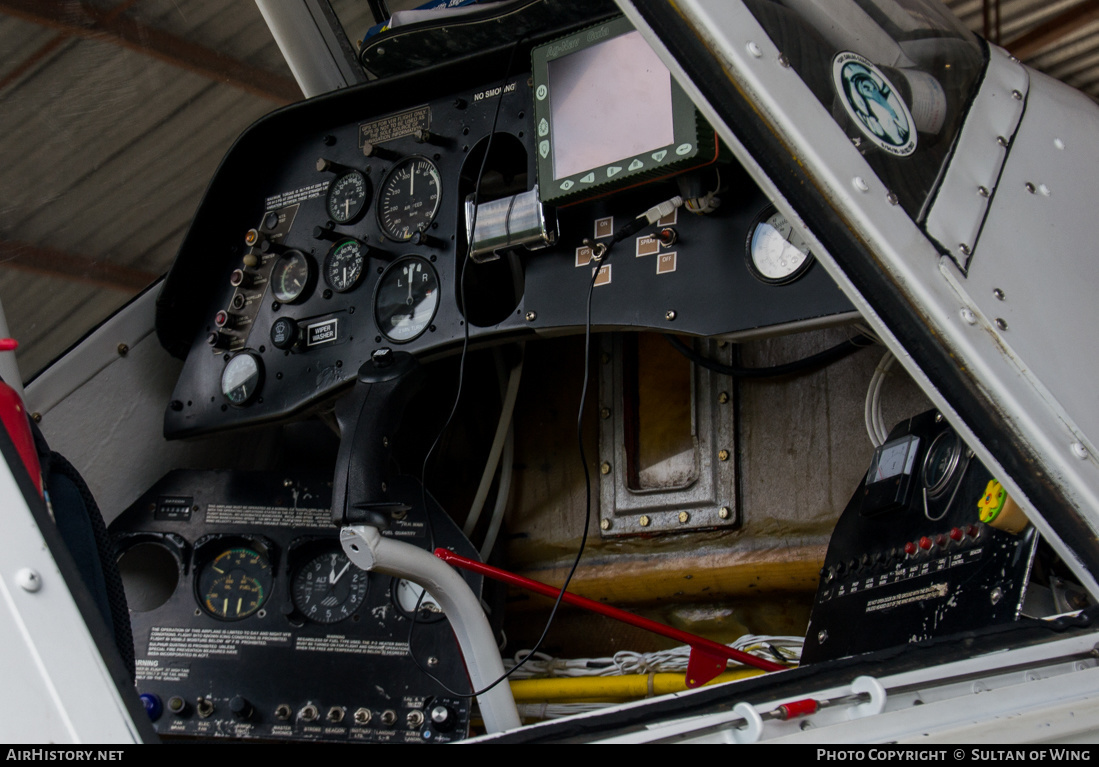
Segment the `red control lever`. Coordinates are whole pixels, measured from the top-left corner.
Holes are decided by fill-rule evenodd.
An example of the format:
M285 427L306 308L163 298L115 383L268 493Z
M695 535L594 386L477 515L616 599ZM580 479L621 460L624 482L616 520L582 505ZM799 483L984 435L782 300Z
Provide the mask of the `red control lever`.
M785 666L769 661L704 638L598 602L566 591L561 600L567 603L678 641L691 646L686 678L687 688L698 687L715 678L724 671L728 659L766 671L785 671ZM453 566L471 571L504 583L531 591L554 599L561 593L560 589L504 570L469 559L444 548L436 548L433 554Z

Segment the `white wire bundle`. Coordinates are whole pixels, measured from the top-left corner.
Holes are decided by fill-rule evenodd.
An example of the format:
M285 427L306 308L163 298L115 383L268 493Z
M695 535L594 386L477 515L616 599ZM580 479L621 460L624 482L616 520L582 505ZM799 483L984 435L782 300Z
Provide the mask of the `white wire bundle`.
M881 392L884 381L888 372L897 359L888 349L879 362L871 379L868 389L864 407L864 418L868 436L875 447L882 445L888 436L881 411Z
M606 676L673 672L686 671L690 647L685 645L673 649L646 653L620 651L610 658L555 659L543 653L537 653L512 675L512 679L529 678ZM765 636L746 634L727 646L773 661L778 654L785 662L796 663L800 660L803 638L799 636ZM505 667L514 666L530 652L524 650L517 652L513 660L504 659Z

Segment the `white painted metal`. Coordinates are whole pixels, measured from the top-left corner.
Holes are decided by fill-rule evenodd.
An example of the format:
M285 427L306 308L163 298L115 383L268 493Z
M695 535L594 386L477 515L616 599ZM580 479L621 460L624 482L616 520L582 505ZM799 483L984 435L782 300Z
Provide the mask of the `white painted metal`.
M346 555L359 568L407 579L423 587L436 601L445 613L462 651L471 684L475 690L481 690L503 678L504 670L492 632L479 601L463 578L456 571L429 552L415 545L383 536L376 528L362 525L344 527L340 532L341 544ZM500 732L521 726L518 710L506 679L476 697L486 729L490 732Z
M711 713L656 721L627 733L594 741L602 743L730 743L753 742L820 744L967 743L980 744L1094 742L1099 733L1099 670L1094 653L1099 634L1094 633L1008 651L979 654L970 659L879 677L857 676L850 684L813 690L792 697L751 698ZM782 704L807 698L831 702L813 714L785 721L764 716ZM684 699L704 693L697 690L666 696L665 700ZM652 708L653 701L643 701L621 707L620 710ZM737 681L727 685L730 700L736 700ZM600 712L577 715L574 720L598 719ZM775 677L776 686L782 683L782 673Z
M140 734L76 604L19 489L8 465L0 460L0 512L4 533L0 538L0 670L4 691L0 698L0 740L11 743L141 743Z
M1014 136L1025 107L1025 100L1029 87L1029 70L1000 49L993 48L984 81L958 139L954 154L928 215L926 225L928 234L946 250L953 254L959 265L966 267L976 246L992 198L996 192L1001 172L1008 153L1008 143Z
M954 263L942 257L915 223L886 197L889 191L793 69L780 64L780 52L743 4L712 0L685 0L677 6L705 47L713 53L819 188L825 191L836 214L878 257L877 266L888 275L909 302L925 317L929 329L984 393L1019 444L1031 445L1042 457L1047 477L1062 491L1089 526L1099 535L1099 463L1071 457L1070 446L1084 437L1060 413L1050 408L1049 398L1027 374L1026 362L1007 352L993 320L974 310L975 302L956 278ZM746 169L802 233L824 267L944 415L1026 511L1036 526L1090 592L1099 596L1099 583L1043 519L1012 477L1005 472L990 447L981 443L933 382L918 368L818 240L807 230L775 186L697 90L659 42L659 36L622 0L623 10L641 30ZM1076 120L1099 131L1099 106L1076 111ZM1099 304L1079 307L1081 327L1095 326ZM1032 253L1010 248L996 258L1030 260ZM1036 88L1053 91L1055 84L1031 78L1031 98Z
M355 60L354 55L333 13L312 0L255 0L259 9L303 93L307 98L365 81L365 75Z

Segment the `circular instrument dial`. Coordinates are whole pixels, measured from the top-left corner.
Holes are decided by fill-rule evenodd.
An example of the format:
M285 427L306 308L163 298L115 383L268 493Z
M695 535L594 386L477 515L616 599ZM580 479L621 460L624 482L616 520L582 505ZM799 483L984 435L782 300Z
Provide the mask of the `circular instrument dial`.
M240 546L224 550L201 568L197 582L199 590L199 603L204 610L215 617L224 620L239 620L254 614L263 606L270 594L273 580L270 562L266 555L248 547Z
M295 607L308 619L325 624L331 624L350 617L364 600L368 585L367 573L354 566L342 551L333 551L316 556L298 570L293 579L291 596Z
M435 622L445 617L442 609L434 598L419 585L405 579L397 579L393 582L392 591L393 598L398 608L408 617L417 615L417 622ZM417 605L420 606L417 614Z
M329 218L339 224L347 224L355 221L366 211L372 191L369 179L361 172L357 170L350 170L340 175L331 182L326 197L326 208Z
M326 258L324 269L325 280L330 287L337 292L344 293L350 291L358 285L363 275L366 259L365 247L359 241L350 239L337 242L329 252Z
M929 497L936 498L944 493L959 466L963 448L962 440L953 430L942 431L932 442L924 459L923 472L923 484L927 491Z
M222 373L221 380L221 388L223 395L232 404L238 406L247 405L255 397L262 383L263 373L262 363L258 357L249 352L242 352L229 359Z
M430 326L439 304L438 277L430 262L418 256L406 256L392 263L379 279L374 298L374 311L376 324L385 337L396 343L408 342L418 337Z
M792 282L802 275L812 264L813 258L804 240L794 229L784 215L770 206L756 221L750 232L747 245L749 266L754 275L763 282L777 285Z
M401 242L408 242L418 232L423 232L432 224L439 209L441 190L440 172L431 161L422 157L409 157L393 167L383 182L379 197L377 212L379 224L384 234L391 239Z
M271 276L272 294L275 299L282 303L293 303L302 297L310 284L313 272L311 264L307 256L299 250L289 250L280 257L273 267Z

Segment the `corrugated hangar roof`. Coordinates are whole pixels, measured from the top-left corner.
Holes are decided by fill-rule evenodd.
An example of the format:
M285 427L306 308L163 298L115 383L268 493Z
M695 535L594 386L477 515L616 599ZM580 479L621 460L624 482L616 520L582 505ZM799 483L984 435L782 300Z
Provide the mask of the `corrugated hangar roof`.
M210 0L0 0L0 134L4 143L0 171L0 294L12 335L20 341L18 357L24 377L29 377L168 268L208 181L229 145L249 124L276 107L302 97L254 2ZM1092 95L1099 96L1099 0L951 0L947 4L972 30L1007 48L1029 64ZM332 3L354 41L373 23L365 2L338 0ZM393 2L393 10L418 4Z

